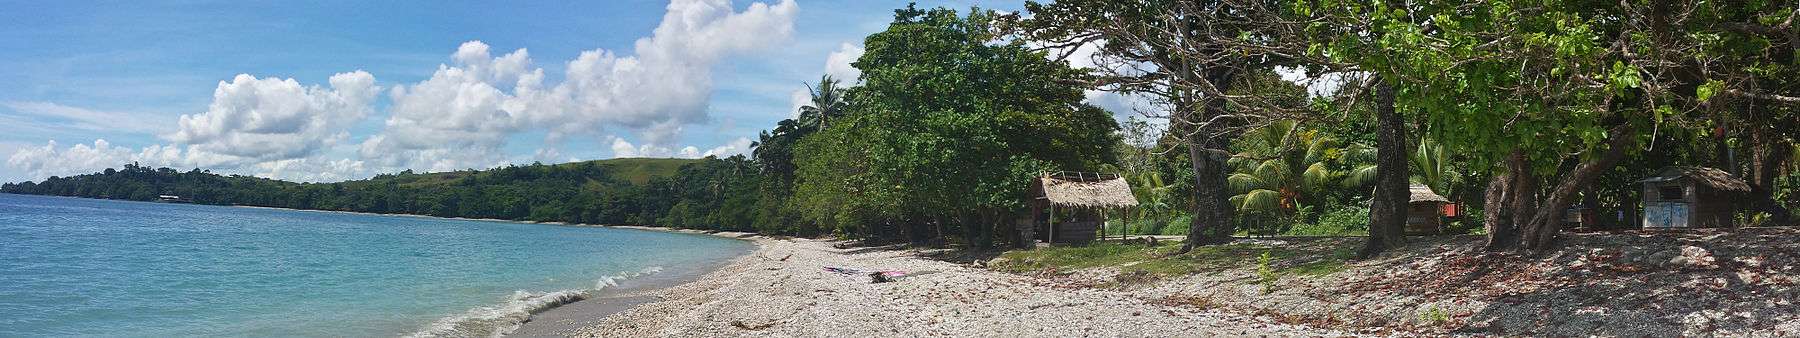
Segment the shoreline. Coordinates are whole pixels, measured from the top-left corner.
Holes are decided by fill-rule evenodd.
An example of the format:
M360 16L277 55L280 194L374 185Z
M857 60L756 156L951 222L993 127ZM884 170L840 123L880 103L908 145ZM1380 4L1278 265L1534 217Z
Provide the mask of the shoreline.
M379 213L335 210L305 209L242 205L210 205L212 206L261 209L329 213L336 213L375 216L385 216L423 218L447 220L494 222L572 227L607 228L652 231L672 233L707 235L749 241L748 238L764 235L749 232L705 230L650 226L577 223L554 221L537 221L484 218L447 217L427 215L390 213ZM206 204L192 204L196 205L208 205Z
M664 301L659 295L661 291L695 283L759 251L762 245L756 239L763 236L755 233L671 228L634 225L612 225L453 217L407 214L391 214L349 211L306 209L241 205L230 205L225 207L349 214L371 216L388 216L468 221L497 222L555 226L605 228L693 235L705 235L742 241L752 244L752 248L736 255L730 259L676 272L671 275L659 273L625 279L612 286L588 291L586 298L553 305L530 313L524 321L500 336L523 337L551 337L570 336L579 330L623 312L645 304Z
M715 235L743 240L751 236L762 236L759 234L746 232L718 231L634 225L598 224L565 222L557 221L537 221L488 218L446 217L429 215L398 213L382 213L338 210L310 209L247 205L224 205L193 203L168 203L149 201L71 196L1 193L12 195L111 201L137 203L169 204L237 208L348 214L372 216L383 216L424 218L448 220L494 222L575 227L593 227L627 229L692 234Z
M595 227L622 227L617 225L609 225L561 222L556 221L548 222L486 218L447 217L427 215L396 213L381 213L337 210L309 209L245 205L210 205L212 206L293 211L352 214L359 215L428 218L450 220L501 222L528 224L559 225L564 226ZM192 204L196 205L208 205L210 204Z
M661 291L695 283L758 251L762 245L746 238L761 237L755 234L736 232L724 232L708 233L704 231L636 226L604 226L610 228L671 233L701 234L746 241L754 247L730 258L669 275L655 274L621 281L618 285L593 291L589 298L567 303L532 314L526 321L510 332L503 335L509 337L566 337L574 334L579 330L621 313L645 304L665 301Z
M657 299L597 318L588 318L591 324L564 335L580 337L669 337L772 336L824 337L851 336L1159 336L1203 334L1229 336L1355 336L1350 333L1282 323L1273 318L1224 312L1214 309L1175 304L1159 298L1147 298L1133 292L1072 287L1041 279L989 270L985 268L919 257L927 251L887 248L835 248L837 241L753 236L757 249L694 281L642 294ZM837 267L867 271L900 271L906 275L893 282L873 283L867 275L830 273L821 267Z

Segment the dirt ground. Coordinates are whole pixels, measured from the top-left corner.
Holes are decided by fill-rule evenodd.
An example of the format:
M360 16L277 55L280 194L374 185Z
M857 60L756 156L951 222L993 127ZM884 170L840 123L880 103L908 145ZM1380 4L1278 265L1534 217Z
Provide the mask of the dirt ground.
M1415 237L1407 247L1370 260L1350 261L1343 253L1361 243L1359 238L1300 238L1241 240L1224 256L1181 256L1173 259L1218 261L1211 265L1200 262L1118 262L1061 271L1039 261L1021 273L1076 286L1125 290L1187 306L1280 318L1283 322L1363 332L1572 336L1800 336L1800 288L1796 288L1795 270L1800 261L1800 229L1789 227L1710 229L1664 232L1642 231L1565 234L1560 250L1541 253L1491 253L1480 250L1480 236ZM1274 252L1264 265L1257 252ZM1003 258L997 263L1020 266Z

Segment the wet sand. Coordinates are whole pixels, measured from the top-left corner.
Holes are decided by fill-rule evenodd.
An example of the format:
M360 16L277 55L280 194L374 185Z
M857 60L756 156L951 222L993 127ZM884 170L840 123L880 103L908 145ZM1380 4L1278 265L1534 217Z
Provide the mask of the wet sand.
M507 336L516 337L564 337L573 334L576 329L595 324L609 315L627 310L638 305L661 300L654 296L603 296L564 305L539 314L534 314L529 321Z
M532 315L530 320L505 336L512 337L564 337L574 335L579 329L596 324L613 314L625 311L640 305L663 300L661 290L694 282L724 267L734 260L721 260L703 266L666 269L661 273L624 280L617 285L596 292L591 298L563 305ZM700 233L699 231L630 226L613 226L619 228L652 231L687 233ZM740 238L750 235L745 233L723 232L712 234L719 237ZM739 257L755 251L745 250Z

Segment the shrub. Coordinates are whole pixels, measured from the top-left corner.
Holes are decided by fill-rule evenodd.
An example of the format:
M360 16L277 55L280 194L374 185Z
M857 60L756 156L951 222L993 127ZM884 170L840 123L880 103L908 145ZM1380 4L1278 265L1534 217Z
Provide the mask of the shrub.
M1420 320L1421 322L1434 325L1443 323L1449 320L1449 316L1446 311L1434 305L1433 305L1419 312Z
M1187 235L1194 216L1190 214L1184 214L1179 216L1175 217L1159 228L1157 233L1163 235Z
M1335 236L1366 235L1369 216L1369 210L1365 207L1350 207L1328 211L1321 215L1316 224L1296 224L1287 231L1286 235L1301 236Z
M1272 269L1271 264L1273 258L1270 251L1266 250L1258 257L1257 274L1259 278L1258 282L1263 288L1263 293L1267 294L1274 292L1274 284L1278 277Z

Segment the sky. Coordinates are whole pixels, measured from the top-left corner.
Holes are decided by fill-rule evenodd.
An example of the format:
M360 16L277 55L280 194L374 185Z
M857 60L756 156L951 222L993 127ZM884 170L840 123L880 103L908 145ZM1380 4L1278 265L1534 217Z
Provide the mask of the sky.
M0 17L0 73L0 183L88 173L129 163L313 182L343 181L409 169L424 172L627 157L720 157L746 153L757 133L792 115L805 96L805 85L825 74L852 80L860 73L848 64L862 54L862 38L885 28L902 1L727 0L613 1L406 2L370 1L275 2L251 1L85 2L38 1L10 3ZM920 7L1019 9L1020 1L919 2Z

